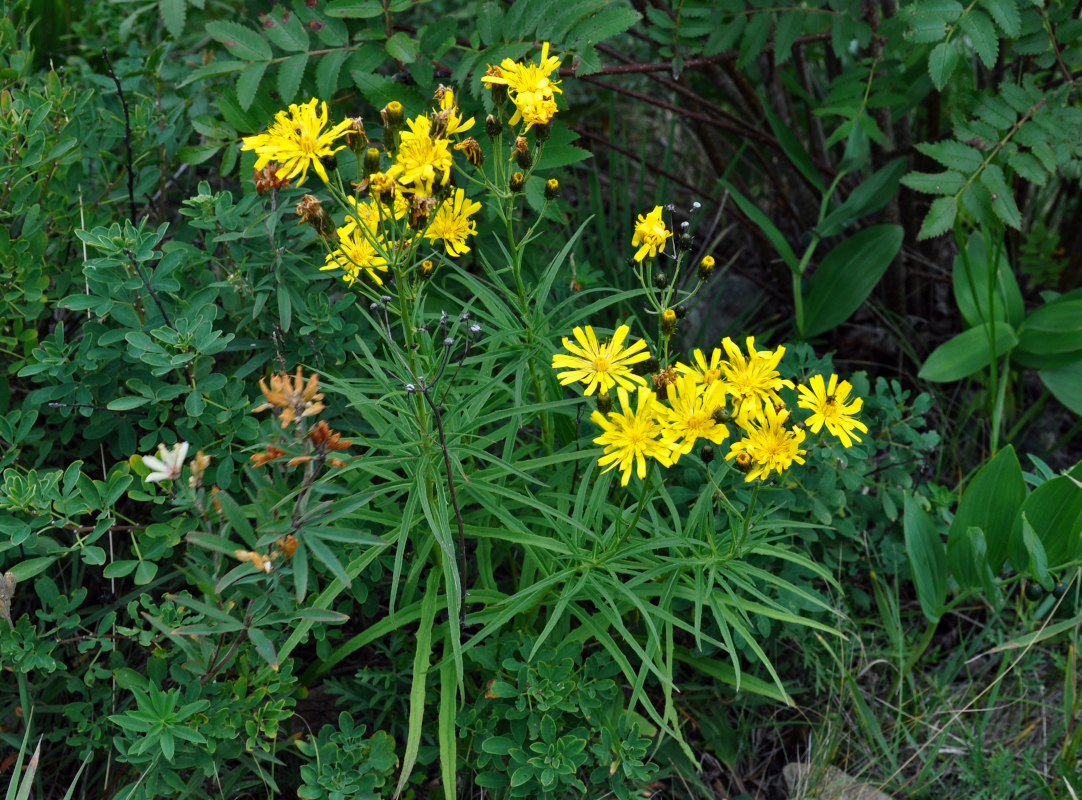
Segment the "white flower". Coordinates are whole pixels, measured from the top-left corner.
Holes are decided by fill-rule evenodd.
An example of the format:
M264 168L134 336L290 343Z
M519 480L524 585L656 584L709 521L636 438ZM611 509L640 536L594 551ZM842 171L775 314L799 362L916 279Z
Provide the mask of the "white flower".
M143 481L150 483L176 479L180 476L189 446L188 442L177 442L170 451L162 443L158 447L158 456L142 456L143 463L153 470Z

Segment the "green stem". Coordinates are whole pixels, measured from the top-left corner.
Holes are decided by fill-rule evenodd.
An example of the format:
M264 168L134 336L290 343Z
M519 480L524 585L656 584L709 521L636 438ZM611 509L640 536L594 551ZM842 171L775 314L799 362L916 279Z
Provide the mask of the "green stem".
M654 462L651 458L647 465L647 471L646 475L643 479L643 483L638 502L636 511L629 525L613 549L618 550L625 542L638 523L644 510L648 492L650 488L650 479L652 476Z

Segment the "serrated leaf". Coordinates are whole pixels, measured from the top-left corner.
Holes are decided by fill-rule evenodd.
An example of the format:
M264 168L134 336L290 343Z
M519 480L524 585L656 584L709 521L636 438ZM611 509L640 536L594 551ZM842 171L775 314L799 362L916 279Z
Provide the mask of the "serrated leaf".
M762 52L768 40L770 33L771 15L767 13L754 14L749 21L744 31L740 47L740 54L736 63L737 69L745 69L751 61Z
M243 110L247 110L252 104L266 70L269 65L270 61L259 61L249 64L238 75L236 83L237 102Z
M990 69L995 66L998 55L998 39L995 28L990 18L983 11L973 9L959 19L959 24L963 32L969 37L974 49L986 67Z
M981 4L1008 38L1017 37L1021 32L1021 19L1016 0L980 0Z
M476 21L477 31L484 46L490 46L502 40L504 13L499 4L495 2L486 2L481 7Z
M276 45L287 52L297 53L302 51L307 52L310 45L308 33L299 15L287 12L288 16L284 15L282 9L278 8L264 17L264 35Z
M419 42L404 32L400 31L390 37L386 42L386 51L390 57L404 64L412 64L418 57L420 50Z
M317 90L320 97L330 97L337 91L339 74L342 66L350 55L349 51L342 49L334 50L320 58L315 73Z
M1031 109L1034 104L1033 100L1020 86L1006 82L1002 82L999 88L999 96L1017 112L1021 114L1025 114Z
M918 240L922 240L940 235L951 229L957 214L958 208L955 196L937 198L931 205L918 234Z
M935 143L919 143L916 148L924 154L934 159L949 169L971 174L979 169L984 159L983 154L975 148L950 139Z
M1020 151L1011 154L1008 158L1008 164L1022 178L1043 187L1047 182L1048 176L1040 161L1030 153Z
M272 51L270 45L259 33L239 23L223 20L209 22L205 25L205 29L210 36L224 45L229 52L235 57L249 62L258 61L268 61L272 56Z
M159 0L159 10L163 22L166 28L174 39L180 38L184 29L186 18L186 0Z
M775 28L774 42L775 46L775 65L780 66L790 60L793 43L803 30L804 16L803 11L785 11L779 13Z
M937 90L942 90L951 76L960 61L960 55L955 41L942 42L933 49L929 57L929 74Z
M639 22L642 17L638 12L628 7L611 4L580 21L572 28L568 35L568 50L578 51L595 46L623 33Z
M1000 167L994 164L989 164L981 175L980 180L990 194L991 206L997 217L1006 225L1015 229L1020 229L1022 220L1021 214L1016 204L1011 190L1007 183Z
M357 19L370 18L380 16L385 12L381 0L331 0L326 9L326 14L330 17Z
M901 179L901 183L909 188L926 194L947 195L954 195L962 189L966 179L962 174L952 170L948 170L940 173L930 173L910 172Z
M296 97L309 57L307 51L290 57L281 63L278 73L278 89L281 102L285 104L292 102Z
M195 70L187 75L184 79L177 84L177 88L181 88L199 80L210 77L238 72L245 66L247 62L236 60L216 60Z

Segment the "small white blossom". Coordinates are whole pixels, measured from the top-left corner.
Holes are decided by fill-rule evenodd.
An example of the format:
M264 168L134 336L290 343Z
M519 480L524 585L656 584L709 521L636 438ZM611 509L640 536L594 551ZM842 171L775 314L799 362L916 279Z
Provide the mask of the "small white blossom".
M175 480L180 476L189 447L188 442L177 442L170 451L163 443L158 446L158 456L143 456L141 461L153 471L144 480L147 484L167 480Z

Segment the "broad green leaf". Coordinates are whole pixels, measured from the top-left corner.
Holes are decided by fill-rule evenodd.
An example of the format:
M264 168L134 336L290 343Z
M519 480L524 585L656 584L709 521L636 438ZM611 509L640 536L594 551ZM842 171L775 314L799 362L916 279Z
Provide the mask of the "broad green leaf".
M969 551L967 532L970 527L981 528L987 548L987 562L993 574L998 574L1006 557L1014 519L1027 493L1020 465L1013 446L1007 446L999 451L977 474L964 491L948 533L948 553L952 555L951 570L959 574L955 555Z
M1020 572L1029 569L1031 556L1024 537L1023 522L1028 522L1043 546L1049 569L1056 569L1079 557L1082 552L1082 539L1079 535L1082 522L1082 486L1070 477L1064 475L1052 479L1037 487L1024 501L1013 524L1009 549L1009 556L1012 566Z
M241 24L226 20L219 20L206 23L205 29L210 36L224 45L231 55L239 59L250 62L269 61L273 55L270 45L259 33Z
M922 240L938 236L952 229L958 210L958 206L955 197L939 197L931 205L916 239Z
M1024 304L1014 272L1009 262L1006 248L1002 240L993 243L993 249L998 251L998 261L993 268L989 263L994 254L989 252L983 234L974 231L967 239L965 249L955 257L952 274L952 281L955 300L966 324L972 327L994 319L1005 320L1016 327L1023 322ZM989 272L994 272L996 280L996 289L992 294L992 311L989 310Z
M1082 299L1066 299L1059 298L1039 307L1026 317L1019 330L1019 348L1035 354L1064 353L1082 350Z
M948 578L946 550L936 525L909 493L905 498L904 522L903 526L906 551L921 608L926 618L933 623L939 620L944 610Z
M965 331L936 348L926 361L918 374L919 378L934 382L949 382L963 379L990 365L992 354L991 349L990 322ZM995 324L995 354L998 359L1017 345L1018 340L1013 328L1003 321Z
M828 253L812 276L810 289L806 295L803 337L813 336L833 328L850 317L866 299L887 269L900 249L904 235L903 229L896 225L877 225L859 232L840 244Z
M722 179L721 184L733 198L739 208L749 219L753 223L762 230L783 260L795 274L799 265L791 247L781 232L757 206L744 196L731 184Z
M1082 353L1080 353L1077 360L1072 364L1052 369L1042 369L1037 373L1045 385L1057 400L1077 415L1082 417L1082 393L1079 389L1082 384Z

